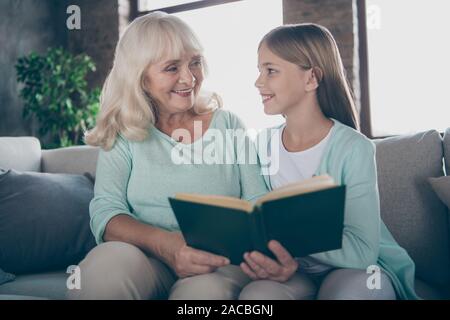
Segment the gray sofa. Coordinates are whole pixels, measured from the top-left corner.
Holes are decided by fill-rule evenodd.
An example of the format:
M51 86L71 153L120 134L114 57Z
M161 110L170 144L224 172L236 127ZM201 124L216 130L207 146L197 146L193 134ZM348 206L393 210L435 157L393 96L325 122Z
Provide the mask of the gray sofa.
M378 178L381 204L381 212L382 218L397 241L405 248L416 263L416 291L423 299L450 299L450 227L448 210L435 194L426 180L430 177L439 177L445 175L444 167L450 173L450 129L447 129L443 139L437 131L432 130L418 134L375 140L377 147ZM30 137L0 137L0 167L19 170L38 171L53 173L69 173L82 174L87 172L94 176L98 149L86 146L65 148L42 151L38 140ZM17 276L14 281L0 285L0 299L29 299L33 298L64 299L68 274L62 271Z

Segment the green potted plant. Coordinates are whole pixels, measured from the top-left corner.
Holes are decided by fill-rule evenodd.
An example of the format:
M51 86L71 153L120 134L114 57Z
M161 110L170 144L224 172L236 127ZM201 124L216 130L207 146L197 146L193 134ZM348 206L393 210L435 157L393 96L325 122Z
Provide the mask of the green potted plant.
M52 143L43 147L51 148L83 144L83 138L85 130L93 126L99 109L100 88L89 90L85 76L90 72L95 71L95 65L91 58L85 54L74 55L61 48L49 48L45 55L39 55L33 52L26 56L19 58L16 67L18 82L23 83L23 87L19 93L24 102L23 117L35 116L38 120L40 125L39 130L40 135L50 134Z

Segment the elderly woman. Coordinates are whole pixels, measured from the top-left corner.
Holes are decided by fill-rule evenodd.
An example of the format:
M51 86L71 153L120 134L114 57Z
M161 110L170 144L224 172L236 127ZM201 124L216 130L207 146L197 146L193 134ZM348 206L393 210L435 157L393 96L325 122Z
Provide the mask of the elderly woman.
M201 46L191 29L177 17L159 12L140 17L131 23L120 39L116 48L114 64L103 88L100 114L95 128L87 134L86 143L101 147L98 159L94 197L90 204L91 228L98 244L80 264L81 276L81 290L68 290L68 299L143 299L174 298L236 298L242 286L251 280L236 266L230 265L227 258L192 248L186 245L168 201L176 192L186 192L232 196L252 201L267 192L258 164L244 163L225 164L185 163L180 164L173 151L185 148L192 150L204 143L202 136L212 130L223 132L243 128L241 121L231 113L219 108L220 102L217 96L203 94L201 88L204 76L204 60ZM189 277L189 281L180 283L170 291L176 280ZM235 155L240 150L235 142ZM206 290L197 290L199 285ZM240 281L229 281L229 277Z

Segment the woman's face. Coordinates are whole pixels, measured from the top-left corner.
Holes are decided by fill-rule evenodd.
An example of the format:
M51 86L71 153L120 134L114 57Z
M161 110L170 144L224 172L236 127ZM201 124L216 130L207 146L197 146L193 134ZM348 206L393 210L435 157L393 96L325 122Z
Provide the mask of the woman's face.
M298 66L279 57L269 50L265 44L262 44L258 52L258 68L260 73L255 83L256 86L260 92L264 106L264 112L267 114L286 114L288 110L301 104L307 92L308 86L308 81L310 70L306 71L302 69Z
M145 74L145 89L156 102L160 112L173 114L172 113L184 112L192 108L204 78L202 60L202 56L198 54L187 54L178 60L163 59L159 62L151 65L147 70Z

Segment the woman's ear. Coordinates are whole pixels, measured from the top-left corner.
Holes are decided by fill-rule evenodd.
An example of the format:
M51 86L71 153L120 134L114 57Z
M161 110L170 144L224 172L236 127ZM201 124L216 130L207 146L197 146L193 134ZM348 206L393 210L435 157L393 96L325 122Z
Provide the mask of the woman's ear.
M309 72L308 79L306 87L307 92L308 91L312 91L317 89L323 77L323 73L321 69L318 67L313 67L307 72Z
M144 73L142 76L141 80L141 84L142 88L145 93L149 94L148 89L148 85L149 81L148 76Z

